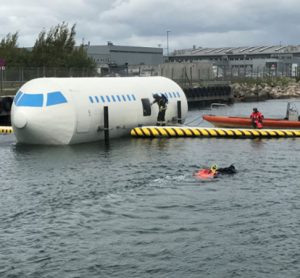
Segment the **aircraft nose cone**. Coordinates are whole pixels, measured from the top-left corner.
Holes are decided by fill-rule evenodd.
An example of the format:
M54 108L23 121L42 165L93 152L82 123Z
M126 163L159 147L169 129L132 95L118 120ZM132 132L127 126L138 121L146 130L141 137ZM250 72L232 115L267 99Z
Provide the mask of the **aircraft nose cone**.
M25 115L23 113L19 112L14 115L14 117L13 122L14 126L20 129L24 128L27 124L27 120Z

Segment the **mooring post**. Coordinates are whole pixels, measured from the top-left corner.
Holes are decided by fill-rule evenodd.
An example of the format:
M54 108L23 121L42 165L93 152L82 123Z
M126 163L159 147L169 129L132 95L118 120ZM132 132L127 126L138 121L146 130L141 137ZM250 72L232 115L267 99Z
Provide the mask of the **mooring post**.
M109 141L109 115L108 106L104 106L104 135L105 143L108 143Z
M182 124L181 113L181 101L179 101L181 100L177 101L177 119L179 124Z

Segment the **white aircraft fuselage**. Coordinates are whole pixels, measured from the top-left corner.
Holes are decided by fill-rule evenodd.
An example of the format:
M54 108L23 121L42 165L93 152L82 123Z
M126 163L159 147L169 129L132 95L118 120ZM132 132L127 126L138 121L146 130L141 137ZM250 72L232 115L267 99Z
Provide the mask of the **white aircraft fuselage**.
M40 78L31 80L23 85L15 96L11 112L11 121L15 136L20 143L53 145L65 145L103 140L105 132L104 123L104 107L106 106L108 110L109 136L113 138L128 135L131 129L138 126L156 124L158 109L158 104L151 105L154 94L164 94L168 99L167 108L165 118L167 125L174 125L178 118L178 101L180 101L182 122L184 120L188 109L186 96L181 88L173 81L164 77L116 77L98 78Z

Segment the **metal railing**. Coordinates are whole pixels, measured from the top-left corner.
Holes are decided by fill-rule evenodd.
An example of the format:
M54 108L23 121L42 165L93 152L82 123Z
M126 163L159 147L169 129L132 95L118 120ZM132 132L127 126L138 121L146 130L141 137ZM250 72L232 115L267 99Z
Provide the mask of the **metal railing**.
M101 72L94 69L84 68L58 68L36 67L6 67L5 69L0 67L0 95L11 95L15 94L19 87L31 79L42 77L73 77L118 76L137 76L161 75L172 79L176 82L183 88L204 87L208 86L225 85L231 82L240 82L246 80L262 80L268 78L277 78L288 77L300 79L300 71L297 66L294 70L289 66L283 67L279 70L265 67L258 67L254 68L250 67L241 68L224 66L223 68L219 67L215 68L195 69L188 65L183 69L170 68L169 72L165 71L159 71L157 67L151 67L151 70L142 68L141 66L137 66L138 71L131 70L123 66L109 68L106 72Z
M15 94L19 87L23 85L26 82L30 80L35 78L46 77L88 77L99 76L95 70L87 68L58 68L36 67L25 68L23 67L6 67L5 69L0 67L0 95L8 95Z

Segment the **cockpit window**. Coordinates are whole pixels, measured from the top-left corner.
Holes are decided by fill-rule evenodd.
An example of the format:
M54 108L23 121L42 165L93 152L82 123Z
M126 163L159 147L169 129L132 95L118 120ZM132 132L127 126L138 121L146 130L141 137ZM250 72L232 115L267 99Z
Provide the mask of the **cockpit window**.
M14 102L16 106L37 107L42 107L43 105L44 99L44 95L42 94L27 94L20 91L15 95ZM66 99L62 93L58 91L54 92L51 92L47 94L47 99L46 106L50 106L64 103L68 103Z
M15 95L14 99L14 103L16 104L23 93L20 91Z
M67 100L66 99L61 92L57 91L58 92L51 92L47 94L47 102L46 106L50 106L64 103L67 103Z
M21 92L20 96L15 96L17 97L16 102L15 101L16 106L36 107L42 107L43 105L43 94L28 94L24 93L23 95Z

